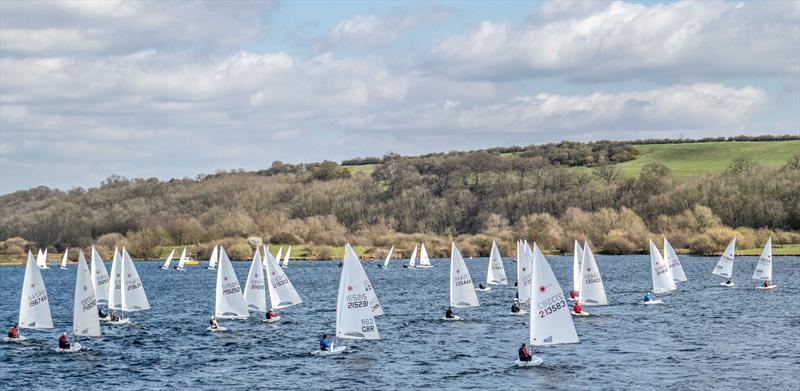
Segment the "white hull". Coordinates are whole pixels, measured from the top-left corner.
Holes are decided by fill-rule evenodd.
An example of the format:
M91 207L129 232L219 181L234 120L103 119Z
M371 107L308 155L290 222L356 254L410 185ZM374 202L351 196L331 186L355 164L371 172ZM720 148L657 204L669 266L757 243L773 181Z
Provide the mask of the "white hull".
M513 312L510 314L517 316L527 315L528 313L528 311L521 309L520 310L520 311L515 313Z
M650 300L652 301L644 302L643 300L642 304L646 305L650 305L661 304L662 302L662 300Z
M458 321L462 320L462 318L458 316L454 316L453 318L442 317L441 319L445 321Z
M161 266L160 268L163 270L169 270L169 267Z
M27 340L27 338L19 334L17 338L4 337L3 340L5 342L15 343L19 343Z
M491 287L487 287L482 289L481 288L477 288L475 289L476 291L487 292L491 291L492 289Z
M228 331L228 329L222 326L218 326L217 328L212 328L210 325L207 329L208 331L213 332L221 332Z
M82 349L82 345L78 342L73 342L70 346L70 348L68 349L57 348L56 347L55 352L60 353L71 353L80 351Z
M274 323L279 322L282 318L281 316L277 316L270 319L264 319L263 322L268 323Z
M731 282L730 284L729 284L725 282L721 283L720 282L720 286L725 287L734 287L735 285L735 284Z
M321 357L326 356L337 355L343 353L347 348L347 346L337 346L330 350L319 350L311 352L312 355Z
M576 313L573 311L571 311L571 314L574 316L589 316L589 313L585 311L579 312L581 313Z
M131 322L130 318L120 318L119 320L115 321L110 321L109 319L108 324L111 325L123 325L130 324Z
M539 366L543 363L543 359L537 356L532 356L532 360L530 361L526 361L516 360L515 363L517 367L532 367Z
M45 266L39 266L40 271L41 270L46 270L50 268L46 266Z
M757 289L762 290L769 290L773 289L777 287L777 285L771 285L769 286L765 287L761 286L755 288Z
M68 270L68 267L64 266L63 266L58 267L62 270Z
M422 268L431 268L434 266L432 265L419 265L415 267Z

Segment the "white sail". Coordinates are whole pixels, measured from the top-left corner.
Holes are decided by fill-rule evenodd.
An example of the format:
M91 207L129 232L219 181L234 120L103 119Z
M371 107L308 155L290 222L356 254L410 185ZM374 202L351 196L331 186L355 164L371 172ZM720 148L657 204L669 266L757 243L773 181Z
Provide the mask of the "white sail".
M103 260L99 253L93 245L91 249L91 264L92 282L96 296L97 304L108 304L109 292L109 276L104 264Z
M517 267L517 277L518 299L520 303L526 303L530 301L531 293L531 287L533 280L533 265L534 255L527 242L520 242L519 249ZM538 249L537 244L534 242L534 248Z
M122 310L130 312L146 310L151 309L141 280L132 260L125 247L122 250L123 266L122 305Z
M183 269L185 263L187 259L187 249L185 246L180 256L177 267L179 269Z
M66 268L68 259L68 255L69 247L67 247L64 253L60 266L62 268Z
M581 302L589 306L608 305L608 301L606 295L601 275L592 251L586 242L583 251L583 259L581 263L581 284L578 290Z
M475 307L479 306L478 298L468 269L461 255L454 242L451 246L450 273L450 306L458 308L461 307Z
M533 277L532 301L530 315L530 343L534 346L539 346L579 342L577 334L561 287L554 275L548 262L538 250L538 246L534 242Z
M573 291L577 293L580 291L581 278L582 262L584 255L584 251L579 244L576 239L574 243L573 264Z
M219 261L217 267L216 289L215 302L215 316L218 318L245 318L249 317L248 309L239 283L233 267L223 247L219 246Z
M684 271L676 253L666 238L664 238L664 254L665 260L668 264L674 279L679 282L683 282L687 281Z
M244 297L249 310L254 311L263 312L267 312L266 303L266 296L265 285L264 268L262 263L259 249L257 247L253 258L245 287Z
M96 298L94 288L92 282L92 274L90 268L87 264L82 249L79 253L74 297L73 312L73 335L78 336L100 336L101 332L98 314Z
M394 246L392 246L389 251L386 258L383 266L385 267L383 268L387 268L392 255L393 254Z
M356 339L377 340L381 338L369 302L371 287L362 266L358 259L347 244L346 246L338 293L336 316L336 337L342 339Z
M420 267L430 267L432 266L425 247L424 243L422 243L420 253Z
M418 244L417 246L416 243L410 259L409 261L408 268L414 268L415 266L418 248Z
M493 241L488 265L487 278L487 283L497 285L506 285L508 284L506 275L504 269L503 261L495 241Z
M666 262L662 257L657 247L651 240L650 245L651 272L652 276L653 288L653 293L666 293L677 289L675 282L668 264Z
M48 329L53 327L52 320L47 291L39 268L30 250L29 249L21 294L18 328L39 329Z
M47 262L47 249L45 248L43 253L41 249L40 248L37 255L36 262L37 266L41 269L48 269Z
M271 307L273 309L280 309L303 303L293 285L279 265L275 257L267 251L264 264L266 268L266 283L269 291Z
M359 276L361 282L367 295L368 304L373 316L380 316L384 314L384 312L376 294L362 266L360 266L353 272L357 274L351 275L351 281L355 282L359 281ZM358 258L352 247L346 242L345 249L345 258L349 258L358 262Z
M288 265L290 257L291 250L291 246L289 246L285 254L282 265L284 267L288 267Z
M115 246L111 269L109 285L108 306L111 309L118 310L122 310L122 298L123 274L123 265L122 258Z
M726 248L724 252L720 258L712 273L716 275L728 278L732 278L732 274L734 259L736 240L735 236Z
M169 268L175 252L175 249L172 249L165 261L165 262L162 267L163 269L167 269Z
M275 257L276 258L276 262L280 265L280 264L282 260L282 254L283 250L281 245Z
M218 246L214 246L211 255L209 259L209 264L208 268L213 270L216 266L218 262L219 256L218 250Z
M752 278L758 280L772 280L772 247L771 236L767 242L760 255L758 263L754 271Z

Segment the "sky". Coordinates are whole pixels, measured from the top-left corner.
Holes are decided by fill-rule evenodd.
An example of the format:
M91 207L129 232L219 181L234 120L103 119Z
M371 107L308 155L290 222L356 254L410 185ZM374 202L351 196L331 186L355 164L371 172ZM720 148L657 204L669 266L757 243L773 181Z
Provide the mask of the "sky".
M233 169L259 170L277 160L294 163L383 155L389 152L414 154L563 141L724 136L743 134L798 134L800 130L800 1L722 2L606 2L438 1L342 2L238 2L20 1L0 1L0 195L41 185L67 190L74 187L94 187L110 175L167 179Z

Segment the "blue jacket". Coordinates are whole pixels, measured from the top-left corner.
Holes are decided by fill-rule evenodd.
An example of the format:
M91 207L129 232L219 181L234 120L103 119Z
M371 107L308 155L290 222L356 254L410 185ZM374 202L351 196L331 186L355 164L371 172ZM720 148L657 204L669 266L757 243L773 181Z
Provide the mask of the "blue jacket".
M319 343L320 345L320 350L327 350L330 346L330 342L326 339L321 339Z
M651 293L647 293L646 295L645 293L644 300L645 302L653 300L652 299L652 298L650 294Z

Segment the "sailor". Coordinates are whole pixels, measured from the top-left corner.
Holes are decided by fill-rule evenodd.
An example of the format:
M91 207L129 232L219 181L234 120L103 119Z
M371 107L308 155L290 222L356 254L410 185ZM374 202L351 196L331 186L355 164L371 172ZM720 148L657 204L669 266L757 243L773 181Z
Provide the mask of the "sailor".
M573 312L576 314L581 314L581 313L582 307L581 309L580 302L578 301L576 301L573 307Z
M479 285L479 289L486 289L485 284L484 286L483 282L480 282Z
M17 324L13 324L9 329L7 334L8 338L15 338L13 339L19 338L18 330L17 328Z
M331 345L328 339L326 334L323 334L322 337L319 342L321 352L322 351L329 351Z
M650 292L647 292L644 296L643 301L646 303L652 301L652 297Z
M266 319L269 320L277 317L277 315L272 311L274 310L270 309L266 312Z
M515 299L511 306L511 311L514 315L515 314L520 312L520 307L518 303L518 300Z
M523 362L528 362L532 361L532 356L528 351L525 343L522 343L522 344L518 352L519 354L519 360Z
M766 288L770 286L769 284L769 280L764 280L763 284L761 285L765 288Z
M215 317L212 317L210 320L209 324L210 329L215 330L217 330L219 326L218 325Z
M68 349L70 349L70 344L67 337L67 332L63 332L61 336L59 338L59 348L67 350Z
M447 319L451 319L455 318L455 316L452 310L452 307L448 307L447 311L446 312L445 316Z

